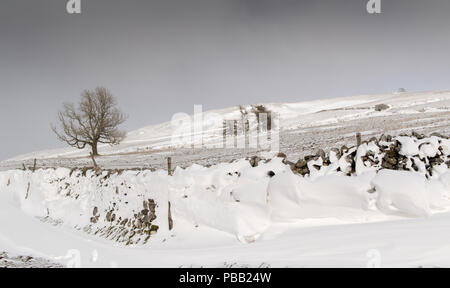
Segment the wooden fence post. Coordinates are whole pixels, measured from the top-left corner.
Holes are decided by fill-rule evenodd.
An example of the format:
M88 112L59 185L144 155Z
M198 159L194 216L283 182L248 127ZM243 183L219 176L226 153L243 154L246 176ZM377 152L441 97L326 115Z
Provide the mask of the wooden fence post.
M170 157L168 157L168 175L171 176L172 176L172 158Z
M357 148L358 147L361 145L361 133L357 132L359 133L356 133Z
M223 134L223 149L227 148L226 147L226 138L227 134L226 136L227 130L227 124L226 120L223 120L223 129L222 127L223 131L222 130Z
M173 229L173 221L171 213L171 203L172 202L168 201L168 219L169 231ZM168 157L168 175L171 176L172 176L172 158L170 157Z
M169 200L168 205L168 217L169 231L173 229L173 221L171 213L171 203Z
M234 142L234 148L238 148L237 145L238 128L238 122L237 120L233 120L233 126Z
M25 200L28 199L30 190L30 186L31 184L32 183L28 182L27 191L26 190Z
M247 119L246 118L244 130L245 138L245 148L248 149L249 147L249 136L250 138L249 134L250 128L249 120Z

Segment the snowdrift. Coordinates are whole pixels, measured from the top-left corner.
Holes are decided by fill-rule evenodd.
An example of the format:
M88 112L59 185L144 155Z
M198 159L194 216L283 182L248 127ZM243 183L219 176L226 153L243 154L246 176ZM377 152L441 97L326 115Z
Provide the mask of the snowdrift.
M389 143L375 145L370 142L351 148L340 155L332 151L324 159L320 156L305 162L311 172L306 176L299 175L283 157L269 160L243 160L219 164L208 168L197 165L184 169L177 168L171 177L165 171L105 171L99 174L91 170L39 169L34 172L17 170L0 172L0 203L15 206L31 216L55 225L65 225L127 245L143 245L154 239L165 239L170 236L169 219L173 220L175 232L181 225L208 226L234 235L242 242L255 242L274 222L290 222L305 219L335 219L348 223L379 221L391 217L425 217L449 208L450 184L450 172L444 161L448 160L449 148L448 139L433 137L424 139L401 137L394 140L397 146L397 156L406 159L401 171L383 168L382 160L376 163L377 159L385 159L389 149L380 149L379 145L390 147ZM347 159L352 154L353 164Z
M167 215L168 203L167 185L162 184L160 180L167 176L163 173L151 173L127 171L113 175L107 172L98 175L93 171L72 171L68 169L60 168L55 170L51 169L42 169L34 171L9 171L0 173L0 201L6 204L13 205L30 215L55 225L67 225L94 234L126 244L146 243L152 234L158 231L163 231L168 227L167 218L158 217L158 215Z

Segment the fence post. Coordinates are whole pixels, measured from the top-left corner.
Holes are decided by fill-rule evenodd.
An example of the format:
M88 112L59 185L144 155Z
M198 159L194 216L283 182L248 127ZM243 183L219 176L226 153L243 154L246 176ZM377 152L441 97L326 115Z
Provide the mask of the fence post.
M250 143L249 139L250 135L249 137L250 126L248 118L247 120L246 118L244 131L245 137L245 148L248 149L250 145L248 144Z
M223 149L227 148L226 147L226 138L227 134L226 136L227 130L227 124L226 120L223 120L223 129L222 127L223 131L222 130L223 134Z
M238 122L237 120L233 120L233 127L234 143L234 148L238 148L237 145L238 128Z
M168 157L168 175L171 176L172 176L172 158L170 157Z
M361 144L361 133L357 132L359 133L356 133L356 138L357 146L358 148Z
M168 219L169 231L173 229L173 221L171 213L171 203L172 202L168 201ZM168 164L168 175L171 176L172 176L172 158L170 157L167 158Z
M169 230L170 232L173 228L173 221L171 213L171 203L169 200L168 205L168 220Z

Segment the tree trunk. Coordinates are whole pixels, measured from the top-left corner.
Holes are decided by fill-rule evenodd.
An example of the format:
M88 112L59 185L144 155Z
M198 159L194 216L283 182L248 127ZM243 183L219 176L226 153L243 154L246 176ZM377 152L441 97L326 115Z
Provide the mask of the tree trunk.
M98 152L98 147L97 149L98 144L96 142L91 145L92 149L92 154L93 156L97 156L99 155Z
M97 163L96 163L94 155L91 153L90 155L93 163L94 168L96 171L100 171L99 170Z

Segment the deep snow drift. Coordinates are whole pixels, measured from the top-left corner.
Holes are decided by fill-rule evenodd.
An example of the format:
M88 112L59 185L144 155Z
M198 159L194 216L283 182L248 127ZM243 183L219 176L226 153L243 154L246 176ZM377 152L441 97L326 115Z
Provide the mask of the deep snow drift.
M339 243L347 230L353 231L360 241L372 243L367 249L382 249L390 240L371 233L387 230L409 243L406 237L441 226L448 218L450 187L450 173L446 163L429 164L430 159L437 156L449 159L450 147L448 139L435 137L420 139L402 136L392 140L401 143L399 154L405 159L404 171L384 169L374 161L384 156L377 146L367 143L346 152L356 155L355 172L348 176L349 163L345 154L338 157L332 150L327 156L329 163L320 163L322 158L313 159L308 164L312 173L305 177L294 173L291 166L282 158L263 160L254 168L248 159L219 164L208 168L197 165L177 170L169 177L166 171L124 171L96 173L92 171L71 170L63 168L32 171L15 170L0 172L0 249L39 256L61 261L79 253L95 253L95 261L84 261L82 265L161 266L201 265L214 267L235 263L239 265L304 266L364 265L364 259L351 258L363 247L350 241L340 260L327 258L327 248L330 257L339 252L330 244L334 236ZM448 265L449 253L444 246L433 246L422 237L424 245L410 246L428 255L419 264L400 254L389 254L389 265ZM309 233L332 238L324 240L306 237ZM169 232L169 201L174 228ZM443 248L441 258L436 258L432 251ZM395 226L406 231L401 235L394 234ZM369 153L373 158L372 162L363 160ZM441 238L449 232L443 227ZM164 257L148 259L144 255ZM325 249L319 254L314 254L317 249ZM416 170L407 162L415 163ZM305 247L295 247L303 242ZM342 224L358 224L350 227Z

